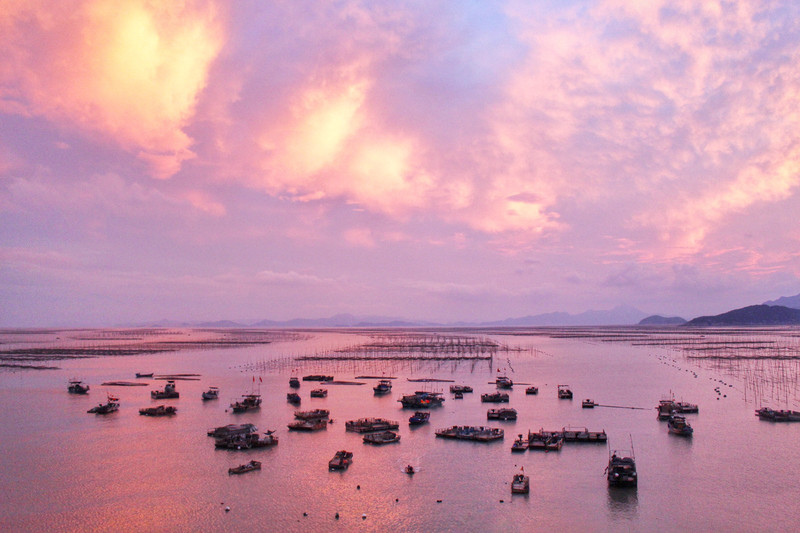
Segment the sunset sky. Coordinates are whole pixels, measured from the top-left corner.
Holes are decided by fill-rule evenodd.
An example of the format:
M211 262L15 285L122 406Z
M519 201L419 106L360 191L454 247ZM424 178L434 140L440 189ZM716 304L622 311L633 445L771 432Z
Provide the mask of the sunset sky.
M800 291L800 3L759 1L600 1L440 2L182 1L0 0L0 326L72 326L125 324L154 320L279 320L346 313L439 321L493 320L555 311L578 312L628 305L649 313L690 317L718 313Z

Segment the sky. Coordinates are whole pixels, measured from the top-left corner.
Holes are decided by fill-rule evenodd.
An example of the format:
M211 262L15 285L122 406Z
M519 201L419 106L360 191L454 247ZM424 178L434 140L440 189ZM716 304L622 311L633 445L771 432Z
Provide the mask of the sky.
M626 305L649 313L693 318L800 293L800 3L777 1L497 1L299 1L0 0L0 326L104 326L167 319L192 321L315 318L344 313L446 322L495 320L558 311L574 313Z

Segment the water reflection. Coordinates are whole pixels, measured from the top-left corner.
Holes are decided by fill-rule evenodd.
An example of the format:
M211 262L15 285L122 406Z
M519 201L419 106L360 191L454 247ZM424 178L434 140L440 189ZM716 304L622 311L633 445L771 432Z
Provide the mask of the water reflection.
M608 495L607 504L610 517L614 520L631 520L636 518L638 513L638 492L636 487L616 487L610 486L608 489Z

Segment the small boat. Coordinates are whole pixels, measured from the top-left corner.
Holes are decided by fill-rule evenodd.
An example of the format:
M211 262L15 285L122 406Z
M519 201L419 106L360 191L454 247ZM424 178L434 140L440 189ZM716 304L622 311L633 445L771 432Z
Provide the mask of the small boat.
M117 411L119 407L119 399L108 394L107 399L107 403L98 405L88 410L87 413L102 414L108 414Z
M582 401L582 408L593 408L599 404L596 403L590 399L586 399Z
M675 401L671 398L666 399L659 400L659 405L656 407L657 411L657 416L658 420L664 421L669 419L669 418L675 410Z
M207 435L217 438L221 438L236 435L253 433L257 431L257 429L255 425L251 423L245 424L231 424L211 429L207 431Z
M294 421L287 425L288 429L294 431L305 431L312 432L327 429L329 421L325 418L313 418L311 419L303 419Z
M417 391L413 394L409 395L404 395L399 401L404 408L428 408L441 406L445 400L441 393L422 391Z
M345 430L353 432L363 433L384 431L391 430L399 429L399 422L388 420L381 418L361 418L361 419L346 421L345 424Z
M687 422L684 416L673 413L668 420L667 427L668 425L668 432L676 435L690 437L693 435L693 428Z
M378 445L399 442L401 436L392 431L385 431L383 432L373 433L367 434L363 436L363 442L366 443Z
M511 389L513 386L513 381L509 378L504 375L497 377L495 383L497 388L504 389Z
M488 442L504 438L504 430L500 428L465 426L451 426L453 427L437 430L435 433L437 437L465 440L469 440L481 442Z
M526 395L537 395L539 391L538 387L534 386L529 386L531 387L527 387L525 391Z
M307 375L302 378L303 381L321 381L319 382L333 381L334 377L333 376L323 375Z
M517 439L513 442L511 450L513 452L525 452L528 448L528 440L523 438L523 434L519 434Z
M273 435L274 431L267 431L262 438L258 433L242 434L219 438L215 440L215 447L220 449L239 450L246 450L255 448L259 448L271 446L278 444L278 437Z
M407 465L407 466L405 469L405 473L411 475L415 474L415 471L412 465Z
M680 414L698 413L699 409L698 405L686 402L680 401L676 401L674 404L674 410Z
M603 443L607 441L607 435L604 430L598 431L589 431L588 428L582 427L573 428L573 427L563 427L561 433L565 442L590 443Z
M353 458L353 453L343 450L336 452L335 456L329 461L329 470L343 470L348 468L352 462Z
M177 408L170 406L160 405L156 407L143 408L139 410L139 414L149 416L164 416L173 415L177 412Z
M319 388L321 389L313 389L310 393L310 397L315 398L323 398L327 397L328 392L327 389L323 389Z
M300 383L299 379L295 376L289 378L289 386L293 388L298 388L300 387Z
M218 399L219 390L217 387L211 386L208 390L202 393L202 399L205 400L211 400Z
M409 419L409 425L420 425L428 422L430 418L430 413L428 412L416 411Z
M301 399L298 393L287 393L287 400L289 403L296 404L296 405L301 403Z
M451 385L450 388L450 392L455 394L458 393L469 393L473 392L473 388L469 386L465 385Z
M512 478L511 489L512 494L528 494L530 485L529 477L524 474L524 469L521 469L521 473L517 474Z
M240 413L252 410L259 409L262 402L260 394L244 394L241 400L235 402L230 405L231 408L234 413Z
M800 422L800 412L791 410L774 410L767 407L763 407L755 411L756 416L760 419L775 422Z
M233 468L229 468L228 471L229 474L241 474L252 471L261 469L261 462L252 459L249 463L243 464Z
M152 378L154 375L154 373L138 373L138 371L135 375L136 378Z
M535 433L529 431L528 438L528 445L531 450L552 451L560 451L564 442L564 438L562 433L557 431L547 431L541 430Z
M517 413L516 409L512 408L499 408L497 409L489 409L487 412L487 419L492 420L517 420Z
M168 380L163 390L155 390L151 391L151 399L170 399L179 398L179 394L176 390L175 383L173 380Z
M509 402L509 396L507 393L499 392L493 393L487 393L481 395L481 402L486 403L494 403Z
M454 393L454 399L463 399L463 393L461 392L458 392Z
M573 399L573 394L568 385L558 385L558 399Z
M84 395L88 393L90 388L89 385L85 385L79 380L69 380L68 392L74 394L80 394Z
M615 451L610 454L608 465L606 469L608 483L612 486L636 486L638 482L635 460L633 451Z
M323 409L313 409L315 410L303 411L296 411L294 414L294 418L302 420L327 419L330 413L329 410Z
M379 395L386 394L390 393L392 388L392 384L391 380L382 379L373 389L375 395Z

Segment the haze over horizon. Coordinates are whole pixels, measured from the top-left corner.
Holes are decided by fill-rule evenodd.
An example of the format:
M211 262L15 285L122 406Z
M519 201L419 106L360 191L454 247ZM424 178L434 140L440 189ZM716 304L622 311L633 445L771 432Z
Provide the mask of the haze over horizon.
M574 314L625 305L650 313L695 318L800 293L800 36L800 4L760 2L436 2L153 2L145 0L5 2L0 12L0 286L0 327L110 325L158 320L210 321L242 317L279 320L341 314L390 316L435 322L486 321L561 311Z

